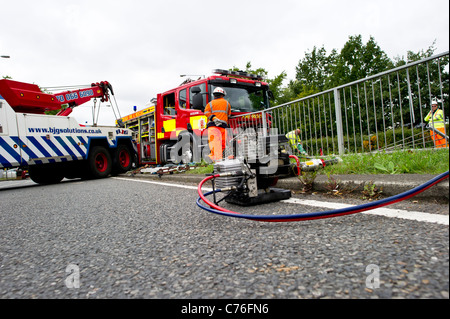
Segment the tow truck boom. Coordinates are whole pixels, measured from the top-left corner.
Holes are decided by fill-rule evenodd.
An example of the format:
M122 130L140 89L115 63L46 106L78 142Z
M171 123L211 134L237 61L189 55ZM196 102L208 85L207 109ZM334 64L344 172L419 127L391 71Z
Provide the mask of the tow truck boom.
M62 116L67 116L71 113L73 108L87 102L93 98L100 98L102 102L108 102L110 93L114 95L111 84L106 81L92 83L90 87L80 89L71 91L67 91L55 94L50 94L42 92L38 85L10 80L4 79L0 81L0 89L3 97L15 111L21 113L44 114L46 111L61 110L57 115ZM64 104L68 105L67 109L61 109Z

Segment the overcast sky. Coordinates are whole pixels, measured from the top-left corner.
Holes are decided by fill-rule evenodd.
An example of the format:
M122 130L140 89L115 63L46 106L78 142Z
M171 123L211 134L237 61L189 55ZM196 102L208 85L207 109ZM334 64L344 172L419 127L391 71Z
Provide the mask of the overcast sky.
M247 62L251 61L254 68L265 67L271 78L285 71L289 80L295 78L295 66L313 46L324 47L328 53L333 49L341 49L351 35L361 35L365 44L371 35L390 58L406 56L407 51L426 50L436 40L436 53L449 51L449 0L443 0L339 0L229 0L225 1L207 0L130 0L124 1L104 0L0 0L0 55L9 55L11 59L0 59L0 76L11 76L13 80L37 84L43 87L86 84L107 80L112 84L122 117L130 113L135 104L139 110L157 94L178 86L183 80L180 74L210 75L212 70L218 68L228 69L234 66L244 69ZM87 103L72 113L81 123L92 122L91 103ZM100 123L114 125L113 112L103 109Z

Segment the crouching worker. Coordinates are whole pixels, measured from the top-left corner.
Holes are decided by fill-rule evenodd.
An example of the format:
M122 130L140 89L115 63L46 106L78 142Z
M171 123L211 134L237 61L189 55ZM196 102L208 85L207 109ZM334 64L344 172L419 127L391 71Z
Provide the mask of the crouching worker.
M287 133L286 135L287 139L288 137L289 143L293 151L296 150L302 155L308 155L305 149L303 148L300 137L301 130L299 129L297 129Z

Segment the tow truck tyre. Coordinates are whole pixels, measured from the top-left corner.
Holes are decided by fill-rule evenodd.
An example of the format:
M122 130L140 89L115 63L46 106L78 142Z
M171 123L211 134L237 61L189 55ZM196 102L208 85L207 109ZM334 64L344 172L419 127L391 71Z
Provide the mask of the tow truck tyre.
M124 173L130 170L132 166L133 162L133 159L131 153L129 149L126 145L119 145L116 151L114 158L114 165L113 170L114 174L119 174Z
M93 178L103 178L108 176L111 172L112 168L112 164L111 157L107 149L101 146L95 146L89 154L88 163L91 174Z
M52 164L48 164L46 165L36 165L30 166L28 170L29 172L30 179L36 183L44 185L53 184L59 183L65 177L60 167Z

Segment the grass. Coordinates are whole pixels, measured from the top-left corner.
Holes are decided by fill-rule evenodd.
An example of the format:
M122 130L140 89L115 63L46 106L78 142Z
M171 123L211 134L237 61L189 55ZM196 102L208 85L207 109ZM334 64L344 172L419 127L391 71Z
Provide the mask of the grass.
M339 164L324 168L324 173L340 175L347 174L362 174L366 175L375 174L439 174L449 170L449 149L442 149L440 150L416 150L398 151L391 153L378 153L358 154L346 155Z
M194 169L192 169L188 171L186 171L186 174L199 174L203 175L212 173L213 171L213 164L207 165L204 164L204 167L203 165L198 167Z
M414 150L398 151L390 153L377 153L355 154L347 155L341 158L342 162L327 167L323 170L319 171L319 174L335 175L358 174L364 175L379 174L439 174L449 170L449 149L442 149L440 150ZM189 174L207 174L213 172L213 164L207 166L198 168L187 172Z

